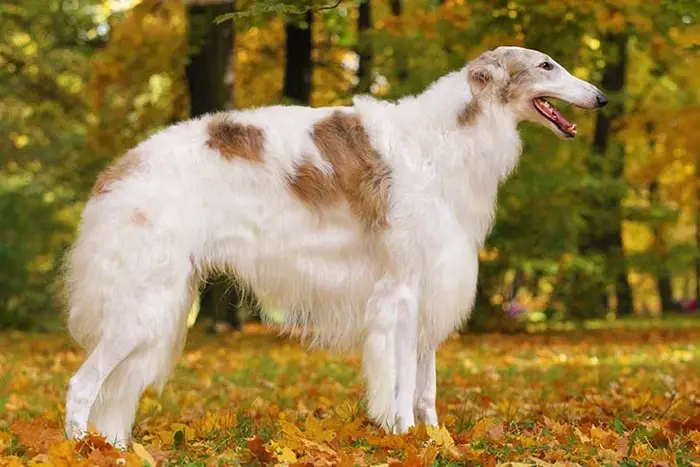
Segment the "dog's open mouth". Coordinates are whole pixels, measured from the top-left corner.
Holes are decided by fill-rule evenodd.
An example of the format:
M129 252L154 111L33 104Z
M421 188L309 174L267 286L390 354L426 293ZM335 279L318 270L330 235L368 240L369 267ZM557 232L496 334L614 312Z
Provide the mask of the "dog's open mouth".
M573 138L577 135L577 131L576 125L568 121L559 111L556 107L543 98L535 98L533 101L533 105L538 112L557 127L566 137Z

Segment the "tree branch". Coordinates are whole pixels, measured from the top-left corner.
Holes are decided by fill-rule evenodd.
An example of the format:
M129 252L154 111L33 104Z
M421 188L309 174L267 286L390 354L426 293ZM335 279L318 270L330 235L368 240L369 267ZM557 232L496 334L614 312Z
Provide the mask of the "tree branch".
M342 0L338 0L333 4L331 4L315 9L315 11L329 10L337 8L342 2Z

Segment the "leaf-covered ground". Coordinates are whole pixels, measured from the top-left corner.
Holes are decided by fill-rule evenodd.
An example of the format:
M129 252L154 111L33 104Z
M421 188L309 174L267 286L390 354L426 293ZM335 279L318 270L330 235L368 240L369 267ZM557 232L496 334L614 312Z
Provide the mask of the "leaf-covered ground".
M60 426L63 416L63 399L67 381L84 356L66 337L16 333L0 335L0 465L143 465L150 462L174 465L449 465L674 465L700 465L700 329L616 330L510 336L500 335L454 336L438 353L438 411L443 425L440 429L418 429L404 436L386 435L370 424L364 415L358 357L333 356L321 351L307 352L295 341L250 327L245 333L214 337L194 331L178 368L161 398L147 392L142 400L135 429L135 444L123 455L94 437L77 444L64 440Z

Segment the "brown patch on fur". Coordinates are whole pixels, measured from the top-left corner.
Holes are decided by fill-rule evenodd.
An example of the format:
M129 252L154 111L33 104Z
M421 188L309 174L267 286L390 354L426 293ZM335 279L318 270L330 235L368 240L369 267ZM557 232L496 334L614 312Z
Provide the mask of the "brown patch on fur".
M327 174L310 162L305 161L297 166L293 177L289 177L289 185L293 193L301 200L317 209L321 208L325 204L336 202L343 196L339 186L332 175Z
M218 151L225 159L230 160L238 158L253 162L263 163L265 137L263 130L252 125L246 125L232 121L228 116L220 115L213 117L209 123L208 128L209 138L206 144L210 148Z
M103 171L98 174L96 181L92 189L92 196L97 196L109 192L110 186L114 183L125 179L140 168L142 164L142 158L134 151L130 151L107 166Z
M151 224L149 219L145 213L139 209L136 209L133 214L132 216L132 220L136 225L141 226L147 226Z
M383 228L388 226L387 216L389 208L389 191L391 180L390 170L378 152L372 147L369 137L358 115L338 111L314 125L311 136L321 155L332 166L333 174L326 174L318 168L307 162L300 165L290 180L290 189L303 202L316 209L326 205L335 203L344 197L353 213L368 229Z
M504 103L520 99L523 95L528 93L532 85L535 81L535 79L529 70L523 70L512 76L507 85L501 91L501 102Z
M474 124L476 120L482 111L480 102L473 98L471 102L466 105L463 110L459 113L457 118L459 125L463 126L470 125Z

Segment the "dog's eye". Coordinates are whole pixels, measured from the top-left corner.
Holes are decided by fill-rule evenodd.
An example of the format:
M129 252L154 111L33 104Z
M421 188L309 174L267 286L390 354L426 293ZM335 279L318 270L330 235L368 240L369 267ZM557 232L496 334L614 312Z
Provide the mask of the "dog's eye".
M545 61L539 65L539 67L545 69L543 70L549 71L553 70L554 67L552 63L547 61Z

